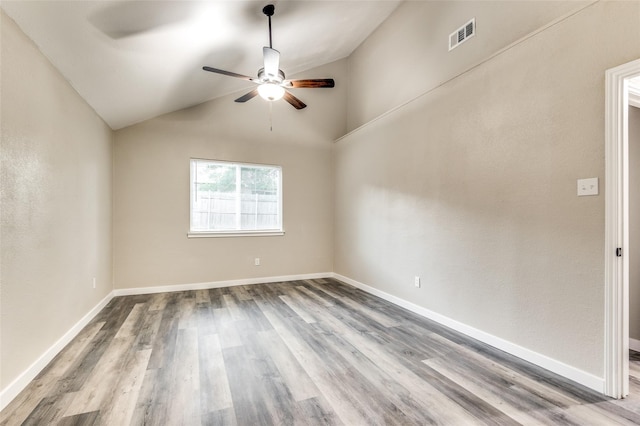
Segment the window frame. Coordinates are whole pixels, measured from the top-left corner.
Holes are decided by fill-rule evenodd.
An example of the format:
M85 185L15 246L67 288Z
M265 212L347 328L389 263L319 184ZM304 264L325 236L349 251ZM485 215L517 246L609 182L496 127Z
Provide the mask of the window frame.
M281 236L285 234L283 226L283 169L280 165L252 163L224 160L197 158L190 158L189 162L190 166L189 181L189 230L187 234L188 238L233 237L277 236ZM236 167L270 168L274 168L279 170L277 202L278 204L277 209L279 221L279 228L259 230L255 229L242 230L238 229L228 230L194 230L192 221L193 219L193 205L195 193L195 187L197 183L195 180L195 174L198 162L203 162L223 165L228 166L232 165Z

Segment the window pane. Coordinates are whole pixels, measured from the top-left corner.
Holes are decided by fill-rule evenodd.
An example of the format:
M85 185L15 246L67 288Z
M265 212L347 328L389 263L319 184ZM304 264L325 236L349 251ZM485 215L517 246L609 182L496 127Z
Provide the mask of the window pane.
M222 231L281 230L281 194L280 190L281 180L281 172L280 167L240 164L200 160L192 160L191 188L191 231Z
M241 167L242 198L241 213L241 230L252 229L259 230L279 228L278 209L279 196L278 192L279 174L279 169L268 168L248 167Z
M198 161L196 169L192 210L192 230L232 230L236 228L235 200L236 186L236 166Z

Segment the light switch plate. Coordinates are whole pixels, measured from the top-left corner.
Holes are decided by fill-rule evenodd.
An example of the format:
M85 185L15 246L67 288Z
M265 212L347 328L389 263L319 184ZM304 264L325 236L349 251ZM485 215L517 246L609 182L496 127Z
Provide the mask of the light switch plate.
M577 196L585 196L598 195L599 191L598 184L598 178L577 179Z

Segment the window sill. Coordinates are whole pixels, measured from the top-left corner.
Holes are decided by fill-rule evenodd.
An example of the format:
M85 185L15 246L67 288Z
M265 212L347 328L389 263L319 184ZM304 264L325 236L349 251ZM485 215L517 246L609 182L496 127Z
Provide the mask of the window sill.
M191 232L187 233L187 238L214 238L237 237L251 237L274 236L282 236L286 233L283 231L278 231L271 230L267 231L228 231L206 232Z

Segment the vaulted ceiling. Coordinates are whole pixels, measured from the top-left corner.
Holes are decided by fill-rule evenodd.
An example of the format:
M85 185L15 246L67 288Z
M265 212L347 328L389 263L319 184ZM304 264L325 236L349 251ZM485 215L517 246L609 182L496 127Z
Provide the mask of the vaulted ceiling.
M269 45L267 20L261 9L268 3L276 4L273 19L273 47L281 52L280 67L289 78L300 72L346 57L376 29L397 7L401 0L367 1L361 0L323 1L153 1L23 1L3 0L0 6L23 30L78 92L114 130L137 122L235 92L242 93L253 83L202 71L204 65L253 76L262 65L262 47Z

